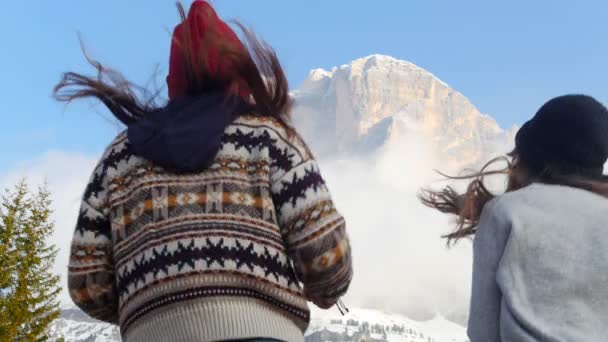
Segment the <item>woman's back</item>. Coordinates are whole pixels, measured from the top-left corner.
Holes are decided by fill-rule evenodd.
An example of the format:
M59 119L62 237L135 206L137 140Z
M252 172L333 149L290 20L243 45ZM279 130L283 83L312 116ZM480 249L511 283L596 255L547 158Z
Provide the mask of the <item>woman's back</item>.
M87 190L73 245L70 269L70 288L75 302L100 319L118 321L125 341L205 341L254 337L271 337L289 341L301 340L309 320L309 309L299 281L304 283L308 294L323 297L338 297L345 292L351 277L349 250L343 219L335 209L317 167L305 144L275 119L245 115L240 117L226 127L218 152L209 168L197 173L176 173L131 153L133 147L126 133L118 136L104 155Z
M292 105L287 79L274 51L248 30L242 29L244 41L222 20L207 1L195 0L187 13L178 3L182 20L173 31L167 83L169 102L161 107L146 96L147 92L131 84L120 75L89 59L97 72L96 78L72 72L65 73L55 90L58 100L67 101L92 97L102 102L128 128L109 147L96 168L85 192L72 244L68 277L70 294L77 305L92 317L119 325L124 341L213 341L256 338L301 341L309 321L308 300L325 309L335 305L348 288L352 276L350 250L343 217L337 212L316 162L305 144L288 124Z
M608 199L584 190L569 187L534 184L523 189L505 194L488 205L484 212L475 241L475 253L481 257L475 259L478 272L475 276L479 278L487 277L480 271L492 272L492 268L496 268L495 282L498 288L497 295L503 295L497 298L487 295L488 291L473 291L471 320L485 320L494 313L499 314L500 336L503 341L608 341L608 330L605 325L608 320L608 217ZM472 336L478 336L476 331L470 331ZM476 286L483 287L483 280ZM486 331L482 324L475 324ZM487 338L477 340L494 341Z

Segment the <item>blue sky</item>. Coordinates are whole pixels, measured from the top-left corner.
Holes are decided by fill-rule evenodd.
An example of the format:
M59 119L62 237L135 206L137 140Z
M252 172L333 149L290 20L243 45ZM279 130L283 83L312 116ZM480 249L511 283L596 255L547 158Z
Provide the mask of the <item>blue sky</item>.
M366 1L352 0L262 1L240 0L214 0L214 4L224 18L236 18L250 25L276 49L286 68L292 87L296 88L311 68L330 68L373 53L380 53L411 61L430 71L468 97L482 112L492 114L503 127L521 123L549 97L570 92L588 93L608 102L608 46L606 42L608 1L482 1L384 0ZM106 64L122 71L129 78L138 83L145 83L158 65L165 73L170 39L169 32L178 20L173 1L115 0L96 0L78 1L64 0L42 1L23 0L7 2L0 13L0 71L0 94L2 119L0 173L25 160L29 160L49 150L66 150L88 154L99 153L117 131L117 127L102 118L108 115L101 106L84 102L67 108L51 99L51 91L61 72L69 70L89 72L79 48L76 32L81 31L90 54Z

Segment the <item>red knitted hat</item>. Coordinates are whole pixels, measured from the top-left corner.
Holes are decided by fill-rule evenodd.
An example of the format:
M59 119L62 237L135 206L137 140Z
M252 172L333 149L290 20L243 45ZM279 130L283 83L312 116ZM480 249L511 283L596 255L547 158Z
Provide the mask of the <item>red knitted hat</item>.
M220 54L220 44L231 46L236 50L246 49L234 31L223 21L219 18L216 12L209 3L203 0L196 0L192 4L185 21L175 27L171 46L169 72L167 79L169 98L173 99L194 94L188 94L188 84L185 65L186 58L183 47L187 38L192 52L194 61L203 61L207 74L214 77L230 72L234 67L231 63L231 59L223 58ZM248 97L250 93L243 81L238 79L233 81L228 90L244 97ZM205 54L204 58L201 58L201 53ZM203 49L202 43L207 44Z

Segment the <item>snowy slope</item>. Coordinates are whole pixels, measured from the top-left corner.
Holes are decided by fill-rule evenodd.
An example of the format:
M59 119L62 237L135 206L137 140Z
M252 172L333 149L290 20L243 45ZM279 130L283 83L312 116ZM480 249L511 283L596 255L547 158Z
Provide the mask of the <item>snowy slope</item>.
M50 330L51 336L55 338L62 337L67 341L72 342L109 342L120 341L120 335L118 330L115 326L97 321L91 318L76 307L65 306L62 310L60 318L53 325Z
M338 313L331 311L327 312L315 311L307 335L307 342L336 341L377 341L400 342L462 342L467 341L465 328L447 320L441 316L437 316L431 320L422 322L415 321L399 315L383 313L375 310L351 309L347 316L342 316Z
M397 315L387 314L374 310L352 309L345 317L334 311L326 311L314 310L310 327L306 334L306 342L332 342L371 341L402 342L462 342L467 341L464 328L439 316L429 321L419 322ZM118 329L111 325L92 320L81 311L75 308L63 309L61 317L54 325L52 331L54 337L63 336L67 342L116 342L120 341Z

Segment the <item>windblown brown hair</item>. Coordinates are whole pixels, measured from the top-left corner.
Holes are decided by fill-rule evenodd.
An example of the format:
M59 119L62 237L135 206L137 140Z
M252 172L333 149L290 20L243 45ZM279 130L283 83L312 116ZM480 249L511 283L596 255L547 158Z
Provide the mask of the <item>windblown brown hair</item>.
M562 173L558 165L546 165L542 171L536 174L531 173L523 162L519 159L517 149L506 156L497 158L490 161L479 171L467 175L455 177L442 174L446 179L455 181L462 180L470 180L464 193L457 192L453 186L447 186L440 190L422 189L419 198L424 205L446 214L455 215L457 219L455 229L442 237L447 239L448 247L461 239L473 236L476 232L485 205L497 196L489 190L484 181L487 176L506 175L508 179L505 192L515 191L533 183L540 183L573 187L586 190L608 198L608 182L607 178L599 179L593 179L572 174ZM491 167L501 161L506 162L507 166L499 169Z
M206 56L205 52L196 54L189 39L179 46L184 52L188 80L187 91L188 95L195 96L213 90L229 89L238 86L237 80L242 80L250 92L254 115L273 117L289 127L290 115L292 101L286 76L275 52L270 46L241 24L236 22L237 26L243 33L245 49L238 49L223 42L218 34L209 29L202 42L213 42L219 49L219 53L223 58L230 59L234 67L230 72L219 75L208 74L202 60L195 60L194 56ZM100 63L92 58L84 51L86 59L96 69L96 75L92 77L73 72L66 72L54 89L54 95L57 100L67 102L85 98L95 98L102 102L113 114L116 118L127 126L161 107L157 102L158 92L151 92L128 81L121 73L105 67ZM183 23L186 19L186 13L182 4L178 2L177 7ZM209 45L202 43L202 49ZM183 25L187 31L189 25ZM187 37L191 35L186 31Z

